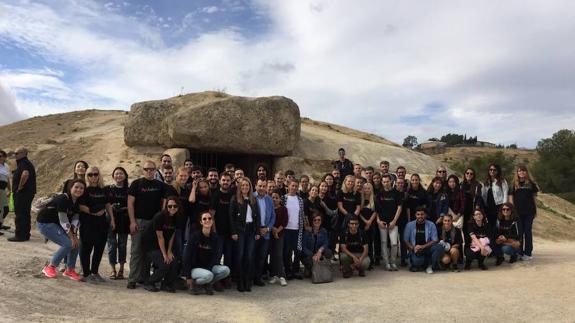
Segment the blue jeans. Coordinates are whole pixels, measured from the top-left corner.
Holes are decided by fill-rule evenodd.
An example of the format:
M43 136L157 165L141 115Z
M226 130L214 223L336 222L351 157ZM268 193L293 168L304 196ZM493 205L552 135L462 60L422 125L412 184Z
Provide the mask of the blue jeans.
M225 266L231 268L234 262L233 261L233 240L230 239L229 235L218 235L218 254L217 258L221 260L221 259L223 255L224 260L223 262Z
M519 228L522 245L520 253L528 256L532 256L533 244L533 239L532 228L534 219L534 215L525 215L527 216L520 215Z
M117 233L109 229L107 241L108 245L108 255L109 263L114 266L118 263L121 264L126 264L127 246L128 234Z
M410 257L411 266L419 267L428 266L430 265L435 268L438 268L439 261L444 252L443 246L436 244L431 247L425 249L417 255L411 251L409 255Z
M494 248L494 254L498 256L508 255L512 256L518 254L520 251L520 249L516 249L509 245L501 244L496 244Z
M242 232L238 234L238 239L235 243L236 249L236 262L234 268L239 282L246 284L250 284L253 279L254 269L254 263L255 237L255 231L253 225L246 225L246 232Z
M211 271L201 268L196 268L192 269L191 274L192 279L194 280L194 284L201 285L212 284L221 280L227 277L230 273L230 269L226 266L216 265L212 267Z
M285 273L288 276L292 276L299 273L300 267L300 263L301 251L297 250L298 241L298 237L299 231L297 230L284 229L284 243L283 258ZM292 253L293 255L293 262L292 259Z
M49 240L55 243L61 247L53 254L50 264L54 266L58 266L62 261L63 258L67 256L67 262L66 264L68 269L75 269L76 260L78 255L78 248L74 249L72 247L72 242L64 230L59 224L51 223L37 223L37 227L41 234L45 236Z

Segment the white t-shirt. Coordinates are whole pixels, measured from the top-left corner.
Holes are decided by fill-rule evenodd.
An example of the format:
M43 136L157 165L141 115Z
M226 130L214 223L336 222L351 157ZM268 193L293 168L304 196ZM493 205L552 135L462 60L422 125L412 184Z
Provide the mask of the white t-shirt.
M249 200L246 200L243 202L247 203L246 219L246 223L251 223L253 222L252 211L251 207L249 203Z
M286 227L286 229L295 230L299 230L299 215L300 209L299 200L297 196L289 196L288 194L286 204L286 208L288 212L288 223Z
M9 178L9 170L6 164L0 164L0 181L8 182Z

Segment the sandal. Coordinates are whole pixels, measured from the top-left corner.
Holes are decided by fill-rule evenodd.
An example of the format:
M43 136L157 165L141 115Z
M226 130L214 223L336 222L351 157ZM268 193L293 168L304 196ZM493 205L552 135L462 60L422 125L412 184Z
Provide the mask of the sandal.
M114 280L118 279L117 278L117 274L115 270L114 269L110 275L109 274L109 279Z
M120 280L124 279L123 273L123 269L120 269L116 275L116 278L114 279Z

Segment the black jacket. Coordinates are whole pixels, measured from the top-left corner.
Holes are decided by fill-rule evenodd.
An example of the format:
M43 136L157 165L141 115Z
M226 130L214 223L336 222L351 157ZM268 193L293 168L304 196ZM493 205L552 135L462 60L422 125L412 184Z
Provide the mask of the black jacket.
M248 203L239 204L234 196L231 200L230 205L229 213L231 228L231 235L245 232L246 224L247 207ZM253 223L256 230L260 228L260 222L259 208L256 200L254 203L250 205L252 212Z

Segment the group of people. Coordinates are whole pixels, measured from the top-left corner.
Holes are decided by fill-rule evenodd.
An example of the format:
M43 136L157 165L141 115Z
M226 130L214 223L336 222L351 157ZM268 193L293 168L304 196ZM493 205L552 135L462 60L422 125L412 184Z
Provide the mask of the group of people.
M117 166L110 175L112 184L104 186L104 176L99 169L82 160L75 163L72 177L63 184L62 193L48 200L38 213L37 228L46 238L61 246L41 272L54 279L60 266L64 276L78 281L105 282L99 274L99 266L107 244L111 272L110 279L124 279L128 236L131 236L130 265L127 287L133 289L140 285L152 292L189 288L193 294L213 294L236 285L238 292L250 292L253 285L279 284L286 287L288 280L310 277L315 266L327 259L339 264L343 277L364 276L377 265L390 272L408 266L410 271L422 271L470 269L473 261L477 259L479 268L486 270L485 258L495 256L495 265L502 265L507 254L510 262L532 259L532 224L537 212L535 199L538 189L524 166L518 166L511 186L507 183L498 164L491 164L483 181L478 180L474 169L468 167L461 180L454 174L447 176L447 169L440 166L428 187L424 188L419 175L414 173L407 177L407 169L401 165L391 174L389 162L382 160L377 171L371 166L364 167L347 159L342 148L332 170L313 184L305 173L298 177L290 170L271 173L265 164L257 164L252 179L241 169L227 163L222 172L215 168L203 169L189 160L176 169L169 155L162 155L158 168L153 160L142 163L143 176L130 182L126 170ZM28 173L24 186L29 185L28 194L35 193L35 174L20 156L12 187L21 189L23 172ZM29 227L20 228L26 221L18 219L20 209L16 209L16 241L29 240ZM82 271L80 276L74 267L79 253ZM0 184L4 181L2 175L3 155L0 151Z

